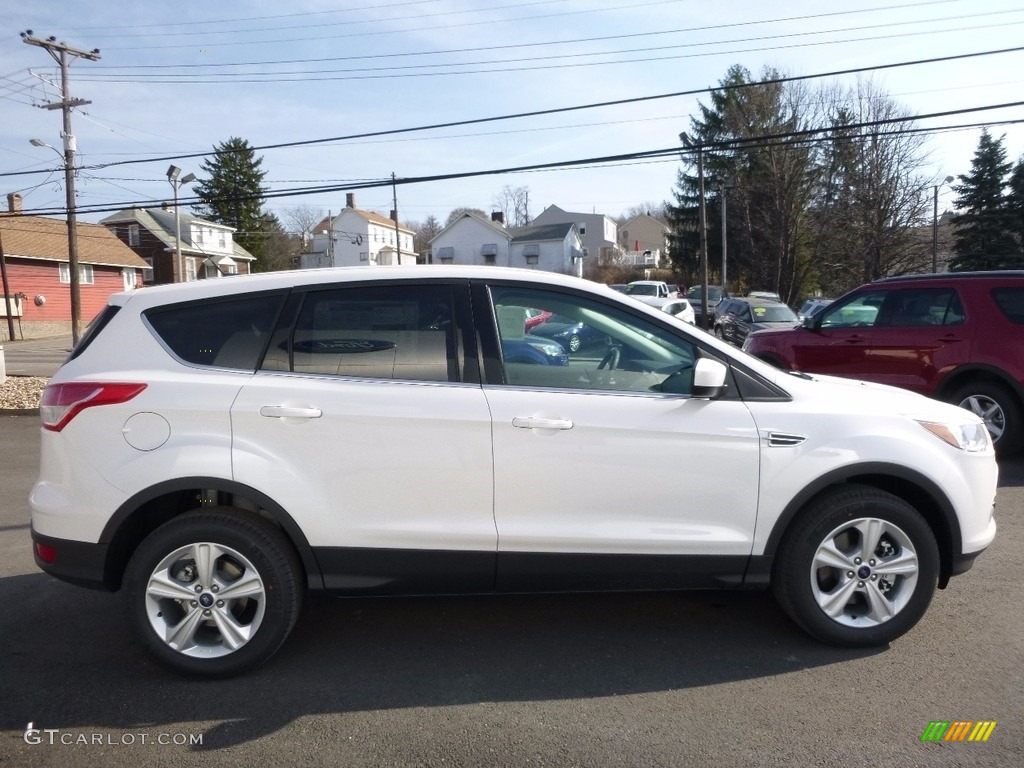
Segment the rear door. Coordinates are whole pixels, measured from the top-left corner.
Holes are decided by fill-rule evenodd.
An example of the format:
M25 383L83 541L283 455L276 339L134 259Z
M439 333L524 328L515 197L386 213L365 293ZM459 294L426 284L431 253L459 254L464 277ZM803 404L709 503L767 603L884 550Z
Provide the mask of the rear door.
M493 511L490 414L472 360L466 287L425 281L413 283L339 284L293 295L259 371L242 390L232 408L234 477L279 501L305 532L331 589L367 593L489 590L493 586L496 539Z

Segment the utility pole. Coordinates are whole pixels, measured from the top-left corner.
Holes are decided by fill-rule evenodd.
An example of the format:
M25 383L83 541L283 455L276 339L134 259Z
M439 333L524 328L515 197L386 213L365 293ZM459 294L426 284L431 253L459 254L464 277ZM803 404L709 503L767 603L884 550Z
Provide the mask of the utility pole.
M99 49L88 51L70 46L52 36L45 40L33 36L32 30L28 30L20 34L25 43L44 48L61 68L61 101L42 105L42 109L61 109L63 113L63 132L66 200L72 337L73 343L77 344L81 336L81 314L80 281L78 261L76 208L74 182L74 159L76 143L71 127L71 111L74 106L88 105L91 101L70 98L69 68L74 59L83 58L93 61L100 60Z
M327 249L328 267L335 267L333 256L333 246L332 248L334 237L332 211L329 209L327 220L328 224L328 229L326 230L327 238Z
M693 141L686 132L680 133L680 139L685 146L696 151L698 164L699 202L699 224L700 250L699 254L702 292L701 297L702 327L706 330L711 329L710 319L708 313L708 264L706 211L704 170L704 144Z
M393 194L393 207L394 213L393 218L395 226L396 248L396 257L395 266L401 266L400 260L401 256L400 235L398 216L396 176L393 171L391 175L392 180Z

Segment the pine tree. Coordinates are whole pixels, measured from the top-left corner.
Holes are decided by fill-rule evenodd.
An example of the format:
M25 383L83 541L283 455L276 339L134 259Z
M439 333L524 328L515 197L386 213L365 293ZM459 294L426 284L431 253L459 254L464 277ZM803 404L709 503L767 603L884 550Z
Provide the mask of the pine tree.
M1002 138L995 139L984 129L973 159L970 173L958 176L961 183L952 187L958 196L955 203L958 214L953 217L954 235L953 257L950 268L955 271L970 270L992 270L1020 264L1019 245L1014 241L1012 223L1006 198L1007 178L1012 166L1007 160Z
M234 137L214 147L215 157L203 161L201 168L205 179L196 186L196 191L203 203L193 208L198 216L235 228L234 240L257 258L254 269L260 271L266 268L261 261L266 261L268 235L273 228L261 209L267 189L261 184L267 172L260 169L262 158L258 158L247 140Z
M1006 199L1008 215L1008 225L1015 242L1017 255L1024 255L1024 156L1018 160L1011 174L1008 186L1009 193Z

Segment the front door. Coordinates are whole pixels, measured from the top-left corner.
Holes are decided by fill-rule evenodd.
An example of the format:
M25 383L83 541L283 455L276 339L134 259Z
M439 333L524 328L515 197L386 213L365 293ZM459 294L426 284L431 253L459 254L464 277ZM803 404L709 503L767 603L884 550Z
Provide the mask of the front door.
M670 331L637 314L554 290L494 286L491 291L496 325L503 344L523 336L522 323L527 309L538 308L580 320L605 341L569 356L567 365L506 362L503 382L484 387L493 418L495 509L499 538L499 588L545 589L618 587L651 588L736 583L751 551L758 497L759 447L755 423L743 401L733 398L710 400L690 398L695 360L704 353L685 331Z

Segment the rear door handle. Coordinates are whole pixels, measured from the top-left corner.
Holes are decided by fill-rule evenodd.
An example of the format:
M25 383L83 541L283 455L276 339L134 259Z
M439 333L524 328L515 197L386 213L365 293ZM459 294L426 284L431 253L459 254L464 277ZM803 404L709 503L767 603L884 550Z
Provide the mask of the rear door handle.
M554 419L550 419L531 417L514 417L511 424L515 427L527 429L541 429L564 430L572 429L574 423L570 420Z
M960 337L947 336L940 338L940 342L945 343L949 343L960 342L964 340Z
M306 419L319 418L323 415L321 409L310 407L296 407L276 405L265 405L260 408L260 415L265 417L276 418L287 418Z

